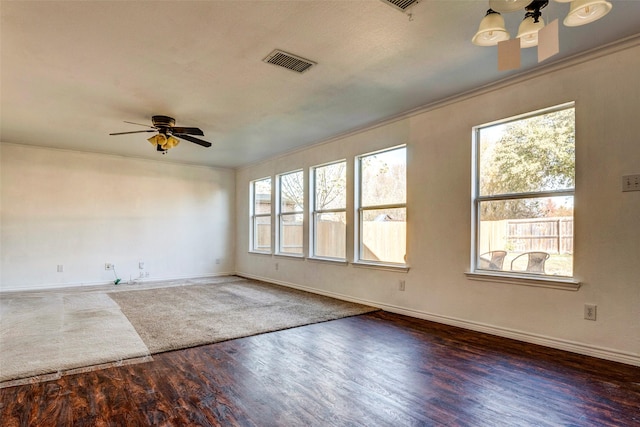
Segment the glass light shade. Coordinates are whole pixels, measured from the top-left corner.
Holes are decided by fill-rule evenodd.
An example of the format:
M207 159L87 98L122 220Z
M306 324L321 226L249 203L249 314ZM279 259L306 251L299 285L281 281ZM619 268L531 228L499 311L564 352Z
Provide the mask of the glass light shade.
M482 20L479 26L478 32L474 36L472 39L472 43L479 46L493 46L502 41L508 40L511 37L507 31L506 32L504 18L499 13L491 12L486 15Z
M540 17L537 22L538 23L534 22L534 17L528 16L520 24L517 36L520 40L521 48L533 47L538 45L538 31L544 27L544 20Z
M151 144L155 146L164 144L166 141L166 136L162 134L158 134L148 138L148 140Z
M170 135L168 136L160 133L147 139L151 144L155 146L159 146L163 150L167 150L174 147L178 145L180 141L176 138Z
M166 141L163 145L162 143L161 146L164 150L167 150L174 147L178 145L180 141L176 138L172 136L168 136L166 139Z
M587 24L595 21L603 17L610 12L613 4L606 0L574 0L570 5L569 13L563 22L565 26L578 26Z
M532 0L489 0L489 6L491 9L501 13L505 13L512 12L519 10L523 10Z

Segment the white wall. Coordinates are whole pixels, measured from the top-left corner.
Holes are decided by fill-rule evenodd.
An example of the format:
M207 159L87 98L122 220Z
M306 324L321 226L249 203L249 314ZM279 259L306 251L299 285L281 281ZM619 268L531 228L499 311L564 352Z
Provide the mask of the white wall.
M138 262L142 260L149 280L216 275L234 271L235 233L235 171L177 164L3 143L0 147L0 251L1 259L0 290L29 289L104 283L114 280L113 272L104 269L105 262L115 263L117 273L125 282L140 275ZM63 272L57 272L57 265L63 265Z
M640 85L637 80L640 67L640 42L637 38L623 44L508 82L468 95L453 102L416 113L403 119L239 170L236 183L237 224L236 267L240 274L359 301L369 302L389 310L619 361L640 365L640 192L621 193L621 176L640 173ZM563 103L576 101L577 166L575 208L575 277L583 283L579 291L573 291L469 280L464 273L469 269L471 220L471 135L473 126ZM249 253L249 182L253 179L343 158L352 164L354 155L402 143L408 143L408 261L411 267L408 274ZM582 319L584 303L598 304L598 318L595 322ZM406 279L406 292L398 291L398 282Z

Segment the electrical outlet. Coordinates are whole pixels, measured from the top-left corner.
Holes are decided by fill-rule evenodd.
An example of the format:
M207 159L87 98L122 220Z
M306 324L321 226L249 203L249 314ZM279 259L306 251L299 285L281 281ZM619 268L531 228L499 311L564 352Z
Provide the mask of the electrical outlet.
M114 264L109 263L105 263L105 270L113 270L114 268Z
M221 259L220 258L216 258L215 263L217 265L219 265L221 263Z
M623 181L622 190L623 192L634 191L640 191L640 175L625 175L627 176L623 176Z
M279 269L279 263L275 263L275 270L278 271Z
M141 270L145 268L145 263L141 261L140 260L138 267L139 265L139 269L141 269Z
M405 291L405 287L406 283L405 280L399 280L399 291Z
M63 272L63 265L59 264L61 265L57 265L57 272Z
M594 304L585 304L584 307L584 319L589 320L595 321L597 316L597 306Z

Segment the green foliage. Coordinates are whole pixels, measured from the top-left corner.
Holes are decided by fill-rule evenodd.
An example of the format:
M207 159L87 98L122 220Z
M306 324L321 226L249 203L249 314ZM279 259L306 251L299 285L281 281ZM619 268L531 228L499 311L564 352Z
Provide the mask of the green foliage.
M558 111L511 122L492 130L501 130L499 137L491 141L492 128L482 129L480 148L481 164L480 195L494 195L550 191L574 188L575 183L575 127L574 108ZM483 220L496 220L510 218L533 218L547 215L554 207L537 199L530 199L488 203L483 203L481 214Z

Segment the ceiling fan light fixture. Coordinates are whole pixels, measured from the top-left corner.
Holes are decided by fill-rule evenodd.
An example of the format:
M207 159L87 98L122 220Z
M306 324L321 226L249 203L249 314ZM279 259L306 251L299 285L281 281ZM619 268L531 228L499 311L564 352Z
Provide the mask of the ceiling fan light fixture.
M494 46L503 41L510 39L510 36L505 27L505 22L501 14L491 9L489 9L479 25L479 29L472 39L472 43L479 46Z
M147 139L153 145L159 147L158 151L165 151L178 145L180 142L179 140L171 135L166 135L162 133L159 133Z
M144 132L158 132L157 134L147 139L156 149L164 154L167 150L177 146L181 140L185 140L206 148L212 146L212 143L196 137L193 135L204 136L204 132L200 129L196 127L189 127L175 126L175 119L169 116L155 115L152 119L153 126L146 125L132 122L125 122L128 123L151 128L147 130L110 133L109 135L122 135L139 133Z
M521 48L526 48L533 47L538 45L538 31L544 27L544 21L541 16L536 20L532 13L527 13L524 19L521 23L519 27L517 36L520 40Z
M565 26L571 27L584 25L595 21L607 15L612 10L612 3L606 0L575 0L571 2L569 12L563 22Z

